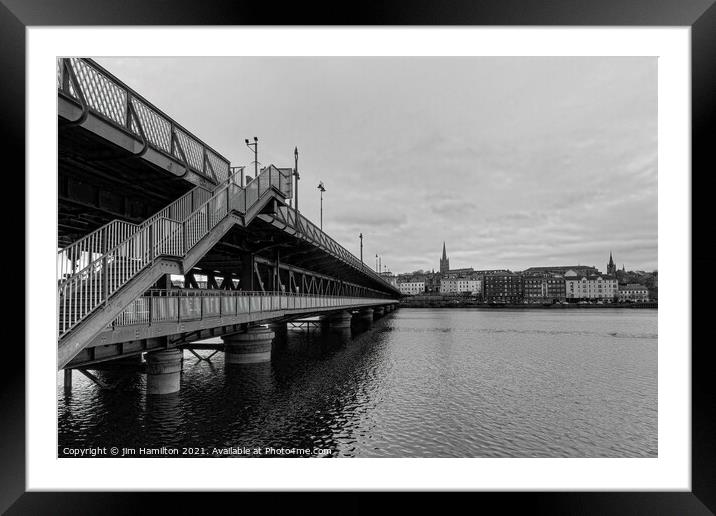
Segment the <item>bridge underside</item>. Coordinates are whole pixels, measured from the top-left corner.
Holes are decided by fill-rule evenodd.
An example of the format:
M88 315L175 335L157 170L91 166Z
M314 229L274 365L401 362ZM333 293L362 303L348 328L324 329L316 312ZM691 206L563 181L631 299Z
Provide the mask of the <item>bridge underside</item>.
M58 166L58 246L62 248L111 221L117 219L134 223L140 223L176 198L190 190L194 185L182 179L151 168L139 163L131 158L96 161L84 158L80 154L60 155ZM60 140L66 138L66 133L60 130ZM82 131L79 127L71 131ZM64 148L70 148L68 143Z

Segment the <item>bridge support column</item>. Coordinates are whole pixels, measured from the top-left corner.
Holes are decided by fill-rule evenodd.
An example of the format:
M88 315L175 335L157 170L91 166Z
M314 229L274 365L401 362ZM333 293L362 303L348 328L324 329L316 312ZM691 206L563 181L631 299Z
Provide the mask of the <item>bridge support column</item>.
M157 395L169 394L180 391L180 381L182 366L182 352L178 349L169 349L146 354L147 370L147 393Z
M269 329L274 333L274 340L276 341L285 342L287 338L288 334L287 322L275 322L268 325Z
M64 376L64 388L65 392L70 392L72 388L72 369L68 368L63 370Z
M274 332L269 329L262 326L251 326L243 333L234 334L224 336L223 340L225 344L225 364L241 364L269 362L271 357L271 346L274 336Z
M372 308L364 308L357 312L354 316L357 323L369 326L372 325L373 319L373 314L374 312Z
M352 316L349 311L342 311L322 317L321 321L325 326L329 332L335 335L350 337L351 329L351 322Z
M373 309L373 313L374 319L375 321L383 316L385 311L383 306L378 306Z

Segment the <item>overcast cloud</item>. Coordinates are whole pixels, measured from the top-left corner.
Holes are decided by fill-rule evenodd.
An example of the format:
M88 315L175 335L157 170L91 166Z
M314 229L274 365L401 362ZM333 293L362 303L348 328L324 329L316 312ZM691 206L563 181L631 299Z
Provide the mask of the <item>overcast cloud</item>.
M294 145L300 149L300 211L319 223L319 181L324 181L324 230L358 256L360 231L364 234L365 262L374 265L376 252L393 272L437 268L444 239L452 267L521 269L538 265L585 264L604 270L611 249L620 268L651 270L657 268L657 58L372 58L261 58L100 58L96 60L232 161L232 165L249 164L254 157L242 140L258 135L260 163L292 167Z

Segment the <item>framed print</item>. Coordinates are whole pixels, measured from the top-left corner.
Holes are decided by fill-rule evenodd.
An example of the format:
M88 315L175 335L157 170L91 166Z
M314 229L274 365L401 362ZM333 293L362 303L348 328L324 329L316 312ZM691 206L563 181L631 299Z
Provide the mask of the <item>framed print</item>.
M350 491L355 510L371 491L462 491L509 505L525 500L537 512L710 514L715 510L710 340L699 333L707 304L691 279L714 264L703 244L711 217L697 197L704 192L713 134L716 14L713 2L540 5L510 2L360 6L350 20L306 6L274 13L262 6L221 2L126 5L4 1L0 9L7 155L17 159L8 170L25 172L25 349L9 345L3 387L3 510L13 513L127 511L150 492L171 492L186 511L190 502L180 492L315 491Z

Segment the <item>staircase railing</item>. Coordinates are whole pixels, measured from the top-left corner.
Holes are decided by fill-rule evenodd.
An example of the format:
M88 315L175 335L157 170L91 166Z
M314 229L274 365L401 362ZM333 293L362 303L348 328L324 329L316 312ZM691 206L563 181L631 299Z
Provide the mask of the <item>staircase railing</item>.
M238 183L236 173L214 190L208 199L196 206L180 221L168 216L174 214L168 206L137 227L136 231L100 256L95 258L83 269L59 284L59 335L66 333L102 304L159 256L183 257L226 216L232 211L247 212L268 191L273 188L286 197L290 197L291 177L290 170L269 166L243 188ZM181 198L171 205L180 204Z
M205 202L213 193L202 186L197 186L140 224L136 224L116 219L108 223L68 246L58 251L57 261L58 277L60 283L68 280L75 274L85 269L90 263L133 235L142 227L146 226L158 219L165 218L172 220L182 221L193 211L193 207Z

